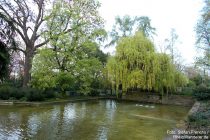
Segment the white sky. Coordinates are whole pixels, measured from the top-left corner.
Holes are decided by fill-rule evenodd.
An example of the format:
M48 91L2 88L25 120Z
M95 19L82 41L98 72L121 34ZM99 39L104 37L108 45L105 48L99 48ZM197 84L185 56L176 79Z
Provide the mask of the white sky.
M179 37L179 43L177 43L177 48L181 54L184 60L187 64L194 62L194 58L196 54L195 43L195 33L194 29L198 19L201 14L201 12L203 5L203 0L128 0L98 0L101 2L100 15L106 20L105 27L110 32L115 21L115 18L117 15L122 16L126 15L135 16L148 16L151 20L152 27L155 27L156 29L157 36L154 36L154 41L157 49L162 44L165 38L169 38L171 28L174 28ZM113 51L113 48L109 48L108 51Z

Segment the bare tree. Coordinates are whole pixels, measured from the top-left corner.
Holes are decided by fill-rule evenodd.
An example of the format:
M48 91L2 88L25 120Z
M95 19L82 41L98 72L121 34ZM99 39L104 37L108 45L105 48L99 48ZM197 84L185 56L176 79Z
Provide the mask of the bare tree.
M23 86L26 87L30 81L31 77L30 71L32 67L32 61L36 51L38 48L48 43L50 39L51 38L47 38L46 37L44 41L41 37L43 32L43 27L45 27L47 18L46 17L47 13L46 12L46 8L47 0L12 0L14 1L6 0L0 0L0 18L9 23L10 23L14 24L12 26L15 31L20 37L23 41L25 45L25 47L24 48L18 47L17 50L22 51L25 57L24 64L24 73ZM71 31L70 30L67 25L66 28L62 31L63 33ZM49 14L48 18L54 16Z
M203 7L202 14L201 18L198 21L196 28L196 32L197 38L196 47L200 49L204 52L203 56L199 57L196 58L196 64L202 66L205 72L205 69L210 70L210 7L209 9L210 4L210 0L205 0L205 6Z
M165 43L166 41L167 45L166 49L168 49L172 58L173 63L174 63L175 51L175 43L176 45L178 38L178 34L177 36L176 32L174 28L172 28L170 33L170 37L166 39L165 38Z

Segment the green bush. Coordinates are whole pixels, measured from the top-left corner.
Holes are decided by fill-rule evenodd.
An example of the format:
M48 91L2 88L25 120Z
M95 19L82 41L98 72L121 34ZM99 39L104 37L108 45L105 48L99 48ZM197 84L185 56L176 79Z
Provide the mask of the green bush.
M195 88L193 92L193 96L198 100L210 100L210 87L208 87L204 85L199 85L199 86Z
M16 100L16 98L14 97L10 97L9 100Z
M23 93L21 88L11 88L11 91L10 96L18 100L25 96L24 93Z
M13 99L19 99L23 97L24 97L24 93L23 95L21 88L18 88L7 85L1 85L0 88L0 99L6 100Z
M0 89L0 99L7 100L10 98L11 94L11 92L12 92L10 87L8 86L1 86Z
M51 98L55 98L56 96L55 91L52 89L45 89L43 92L44 97L48 99Z
M182 90L182 92L177 94L183 95L190 96L194 95L193 94L193 88L189 87L183 87Z
M22 101L27 101L27 98L25 97L23 97L18 100Z
M27 101L43 101L45 99L43 93L43 91L35 89L30 88L26 88L24 89L23 90L24 94L25 92L25 96L27 99Z
M196 125L197 126L209 126L210 124L209 120L210 116L210 110L203 112L198 112L193 114L189 116L188 117L188 121L192 124Z
M0 85L0 100L12 100L29 101L43 101L43 100L57 97L55 93L55 90L51 89L39 90L40 89L28 88L20 88L14 87L10 85L6 84L2 85Z
M98 96L100 94L98 90L94 89L93 90L92 88L91 93L87 94L90 96Z

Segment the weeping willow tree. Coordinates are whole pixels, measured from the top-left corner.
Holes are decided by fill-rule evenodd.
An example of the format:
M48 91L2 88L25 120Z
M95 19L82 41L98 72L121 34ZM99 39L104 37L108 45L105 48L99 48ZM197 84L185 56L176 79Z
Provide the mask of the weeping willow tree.
M155 71L156 75L155 80L156 81L154 87L156 92L157 91L158 91L163 95L164 91L165 92L168 94L169 91L174 91L175 89L175 71L176 73L175 65L173 65L173 63L171 59L167 54L161 53L160 54L156 54L156 69L155 67L156 73Z
M118 98L119 96L119 87L122 87L122 93L125 94L128 89L134 88L138 88L143 90L152 91L157 91L163 94L164 92L168 93L170 91L174 91L177 86L184 85L186 82L185 77L181 73L176 70L174 65L170 57L166 54L156 53L154 48L154 44L140 32L137 32L134 36L126 37L121 39L118 43L116 48L116 52L115 56L110 57L106 66L108 73L108 78L112 84L112 88L116 91Z

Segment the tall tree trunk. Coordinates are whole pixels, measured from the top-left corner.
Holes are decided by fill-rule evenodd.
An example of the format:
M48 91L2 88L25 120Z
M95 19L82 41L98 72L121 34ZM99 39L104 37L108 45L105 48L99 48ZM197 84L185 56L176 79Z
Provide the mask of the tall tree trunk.
M30 73L32 66L33 54L32 49L28 49L28 51L27 49L25 55L24 70L24 74L23 79L24 77L23 82L23 87L26 87L30 85L28 85L31 79L31 73Z

